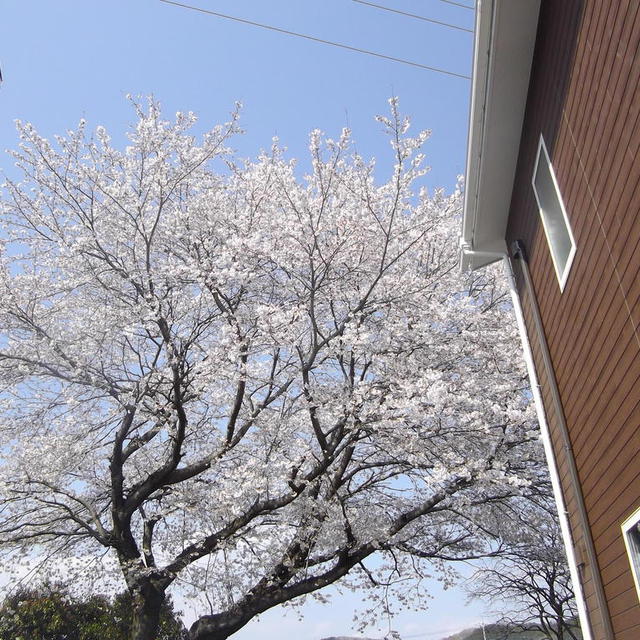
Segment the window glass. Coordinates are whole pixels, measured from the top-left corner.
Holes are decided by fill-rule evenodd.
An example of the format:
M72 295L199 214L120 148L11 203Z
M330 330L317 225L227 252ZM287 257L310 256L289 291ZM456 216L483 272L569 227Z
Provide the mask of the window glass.
M575 243L553 169L542 137L541 136L532 183L556 273L562 290L566 282L575 250Z

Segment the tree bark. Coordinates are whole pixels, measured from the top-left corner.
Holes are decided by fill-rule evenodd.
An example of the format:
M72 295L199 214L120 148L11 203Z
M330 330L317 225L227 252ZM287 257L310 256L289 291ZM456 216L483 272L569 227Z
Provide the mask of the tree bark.
M225 640L235 633L249 622L255 614L247 614L243 615L240 613L233 614L228 613L222 614L203 616L194 622L189 631L189 636L190 640Z
M145 583L136 589L133 594L134 609L130 640L156 640L159 629L161 608L165 598L165 593L150 583Z

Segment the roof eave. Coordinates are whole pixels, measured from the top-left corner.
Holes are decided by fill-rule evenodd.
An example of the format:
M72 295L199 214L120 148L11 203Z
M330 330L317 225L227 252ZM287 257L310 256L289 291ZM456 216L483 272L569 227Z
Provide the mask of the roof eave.
M478 0L477 4L472 91L469 124L469 135L461 250L461 265L463 269L477 269L496 260L505 250L505 235L521 136L537 29L540 0Z

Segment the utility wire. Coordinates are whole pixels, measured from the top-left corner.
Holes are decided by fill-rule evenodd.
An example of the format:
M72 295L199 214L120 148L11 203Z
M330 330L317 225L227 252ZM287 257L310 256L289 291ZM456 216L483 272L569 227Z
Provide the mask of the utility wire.
M388 7L363 0L352 0L353 2L381 9L387 11L417 19L427 22L446 27L470 33L473 33L473 30L428 18L418 15L402 11Z
M456 6L468 9L474 11L475 11L475 7L463 4L456 2L451 1L453 0L439 0L442 2Z
M171 0L158 0L163 3L238 22L305 39L320 43L345 49L404 64L443 74L468 80L471 80L470 76L434 67L411 61L386 55L340 43L334 42L311 36L256 22L241 18L220 13Z

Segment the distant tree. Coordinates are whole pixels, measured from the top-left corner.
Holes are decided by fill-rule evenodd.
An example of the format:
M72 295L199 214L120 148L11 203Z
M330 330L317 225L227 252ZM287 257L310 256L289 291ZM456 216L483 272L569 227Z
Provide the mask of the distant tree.
M347 130L336 142L311 133L311 169L303 179L277 145L254 161L235 161L227 147L237 119L194 140L192 114L178 114L174 124L163 120L155 103L140 108L125 151L114 148L103 128L88 138L85 124L52 144L27 124L20 125L21 149L13 154L25 180L6 183L0 218L3 230L0 272L0 543L22 563L40 553L48 572L68 558L93 560L84 578L97 578L98 558L121 574L133 598L133 640L156 639L161 608L168 589L177 584L207 598L209 610L190 629L193 640L223 640L263 611L340 581L377 590L398 587L438 558L474 558L487 550L485 521L494 510L532 488L543 476L536 425L523 390L524 375L505 289L493 272L471 280L459 273L456 254L461 194L413 193L412 183L424 173L420 148L428 135L407 136L408 125L392 102L392 115L381 120L390 137L394 165L388 181L376 185L373 164L354 154Z
M57 591L22 591L5 600L0 607L0 639L5 640L67 640L75 629L75 619L70 607L70 602L65 593Z
M500 622L506 625L507 630L538 630L554 640L578 640L582 638L578 622L578 612L556 512L551 504L542 507L530 504L523 507L518 515L514 514L511 533L503 537L501 554L477 571L467 588L473 597L489 600L507 607Z
M133 608L130 594L125 592L112 600L104 596L93 596L83 599L70 596L65 589L58 587L42 587L38 589L23 590L6 598L0 605L0 640L129 640L133 617ZM186 629L174 611L171 601L167 599L163 604L160 614L158 640L186 640L187 635Z

